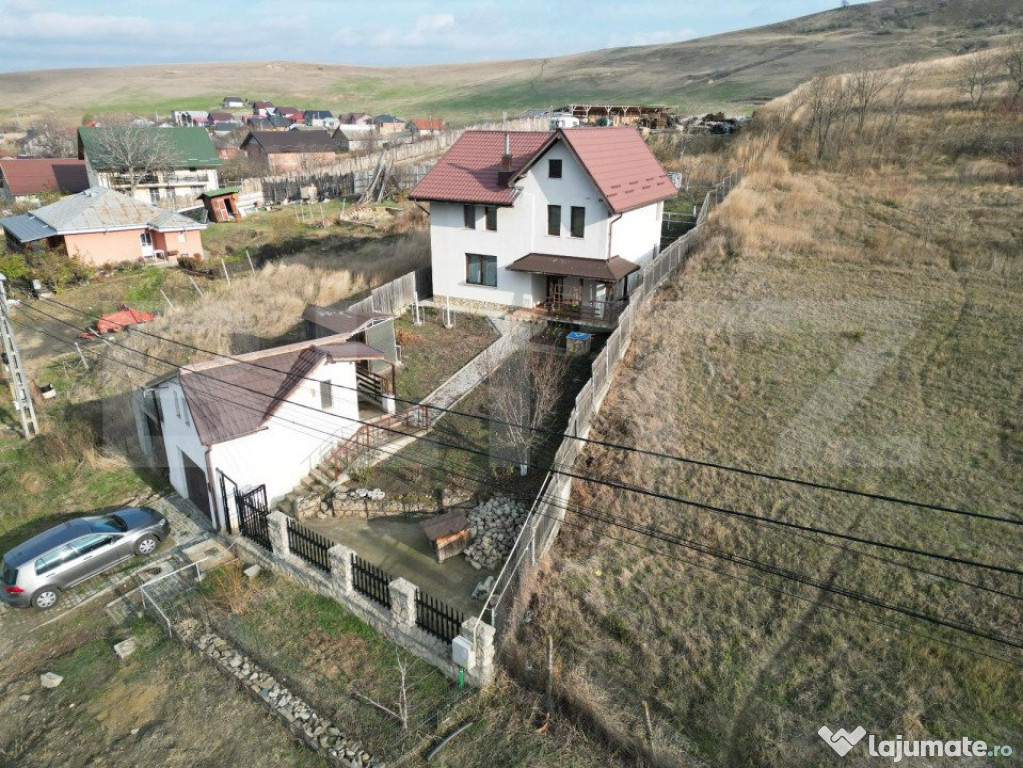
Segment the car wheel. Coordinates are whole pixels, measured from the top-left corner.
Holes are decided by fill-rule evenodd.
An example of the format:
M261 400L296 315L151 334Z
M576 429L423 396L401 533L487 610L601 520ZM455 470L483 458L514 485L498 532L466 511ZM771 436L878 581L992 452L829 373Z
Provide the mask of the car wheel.
M59 600L60 596L60 591L54 587L45 587L33 595L32 600L32 605L36 608L42 610L46 610L55 606Z
M159 542L154 536L147 535L140 539L135 546L135 551L137 555L146 556L151 554L157 549Z

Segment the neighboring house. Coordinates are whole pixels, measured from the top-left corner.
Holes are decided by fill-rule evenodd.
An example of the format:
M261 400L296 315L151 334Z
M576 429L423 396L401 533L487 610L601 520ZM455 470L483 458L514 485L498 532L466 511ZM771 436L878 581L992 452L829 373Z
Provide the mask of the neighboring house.
M212 124L216 123L239 122L235 115L229 112L223 111L213 111L208 114L208 122Z
M206 111L196 110L176 110L171 113L173 124L180 126L206 126L210 121L210 113Z
M273 114L264 119L268 122L271 129L280 130L285 130L289 128L294 124L291 118L279 115Z
M222 109L236 109L243 108L245 103L244 100L236 96L225 96L222 102Z
M240 148L247 156L261 162L273 173L301 171L332 164L336 160L337 147L330 135L322 130L315 129L304 131L253 131L243 141Z
M199 127L153 127L144 130L153 132L152 141L168 142L173 159L169 168L149 173L136 185L135 198L141 201L180 208L191 204L202 192L219 188L219 172L222 162L207 131ZM125 174L125 168L103 148L103 132L111 129L102 127L84 128L78 130L79 158L86 161L94 178L94 184L125 192L131 189L131 181Z
M265 485L268 501L288 494L333 446L351 436L361 425L360 420L381 415L384 403L364 389L359 379L369 362L383 360L384 353L340 335L194 364L152 381L133 398L138 432L143 451L159 466L167 467L171 486L203 511L219 529L235 530L234 493Z
M346 125L338 127L332 135L339 151L344 152L354 152L378 148L382 141L380 133L371 126Z
M303 114L303 120L306 125L330 129L336 128L339 123L329 110L306 110Z
M675 188L635 128L575 129L550 132L467 131L413 190L409 198L430 202L432 267L434 298L536 309L585 324L614 325L629 296L628 278L658 253L664 200L675 195Z
M411 120L408 124L409 129L415 136L431 136L446 130L446 125L441 119L420 118Z
M20 159L0 159L0 204L6 205L17 204L39 205L39 195L46 194L71 194L83 191L89 187L88 175L84 161L72 159L30 158Z
M290 117L293 115L300 114L301 110L293 106L279 106L273 108L273 114L285 117Z
M399 133L405 131L405 122L394 116L389 114L383 114L372 117L372 124L376 126L378 131L383 134Z
M201 232L206 225L176 213L135 200L128 196L104 187L92 187L84 191L26 214L0 219L0 225L5 231L8 248L22 250L43 246L52 247L63 246L68 256L94 266L110 263L131 262L173 253L202 254Z
M253 114L265 117L274 113L274 105L268 101L253 101Z
M350 112L338 115L339 125L373 126L373 117L369 113L361 112L363 113Z

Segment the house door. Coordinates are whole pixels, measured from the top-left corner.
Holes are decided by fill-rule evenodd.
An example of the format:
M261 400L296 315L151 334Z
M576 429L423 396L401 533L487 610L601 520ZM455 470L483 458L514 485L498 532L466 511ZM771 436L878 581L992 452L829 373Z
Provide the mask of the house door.
M547 301L553 304L560 304L564 299L564 278L561 276L547 276Z
M154 254L153 242L151 233L147 230L140 233L141 254L143 258L151 258Z
M182 453L182 464L184 469L188 499L193 503L212 521L206 475L202 468Z

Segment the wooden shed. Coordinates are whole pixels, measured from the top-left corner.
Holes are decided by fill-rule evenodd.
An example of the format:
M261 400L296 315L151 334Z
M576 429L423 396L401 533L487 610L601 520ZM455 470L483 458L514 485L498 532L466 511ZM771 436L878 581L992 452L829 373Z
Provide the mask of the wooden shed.
M458 510L452 510L419 523L433 545L439 563L464 551L469 542L468 521L465 512Z
M237 196L240 191L240 187L226 187L205 192L200 196L211 220L218 223L242 220L242 215L238 206Z

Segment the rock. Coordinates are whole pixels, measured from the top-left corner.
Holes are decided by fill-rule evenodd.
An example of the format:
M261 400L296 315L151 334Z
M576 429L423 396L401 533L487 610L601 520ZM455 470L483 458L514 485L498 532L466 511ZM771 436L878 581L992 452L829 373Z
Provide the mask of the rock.
M130 731L130 732L132 736L135 736L139 734L140 730L139 728L135 728Z
M229 668L236 669L240 667L242 663L242 659L241 656L236 655L232 657L229 663Z
M19 696L19 700L23 702L28 702L31 698L32 697L28 694L23 694Z
M259 564L254 564L244 569L243 574L250 579L254 579L261 573L262 569Z
M63 677L52 672L48 672L40 675L40 680L42 687L50 689L60 686L63 681Z

